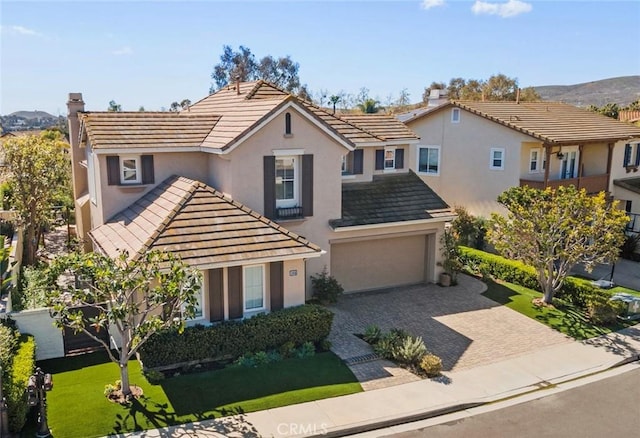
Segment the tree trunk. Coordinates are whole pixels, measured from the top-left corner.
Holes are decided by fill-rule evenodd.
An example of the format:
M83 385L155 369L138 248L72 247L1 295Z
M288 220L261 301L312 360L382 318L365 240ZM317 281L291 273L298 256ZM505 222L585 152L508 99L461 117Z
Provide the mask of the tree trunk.
M36 253L37 248L38 244L35 227L28 223L25 229L25 236L24 249L25 249L22 262L26 266L30 266L35 263Z
M542 301L547 304L552 304L554 293L553 287L549 284L545 286L544 295L544 296Z
M122 362L119 363L120 368L121 380L121 388L122 392L125 397L129 397L132 393L131 391L128 372L128 358L124 358L124 363Z

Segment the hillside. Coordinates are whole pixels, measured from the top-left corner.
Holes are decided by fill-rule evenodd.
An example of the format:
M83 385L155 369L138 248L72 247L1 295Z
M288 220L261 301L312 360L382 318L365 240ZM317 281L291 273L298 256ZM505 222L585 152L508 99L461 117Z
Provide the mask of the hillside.
M640 98L640 75L605 79L591 82L572 85L561 86L557 85L541 86L533 87L544 100L555 101L559 101L578 106L585 107L591 105L602 106L608 103L616 103L620 106L626 106Z
M7 116L13 116L29 120L34 119L57 119L57 117L48 113L44 111L39 111L17 111L10 114Z

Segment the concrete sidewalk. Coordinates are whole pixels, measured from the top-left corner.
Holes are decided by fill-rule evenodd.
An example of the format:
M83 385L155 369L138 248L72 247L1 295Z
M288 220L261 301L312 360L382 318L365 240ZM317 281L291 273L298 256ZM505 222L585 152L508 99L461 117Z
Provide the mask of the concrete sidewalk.
M342 436L411 421L423 419L476 406L529 392L605 370L622 363L640 359L640 325L615 333L585 341L554 346L504 361L456 372L445 373L441 378L414 382L382 389L246 414L161 429L151 430L125 435L129 437L275 437Z

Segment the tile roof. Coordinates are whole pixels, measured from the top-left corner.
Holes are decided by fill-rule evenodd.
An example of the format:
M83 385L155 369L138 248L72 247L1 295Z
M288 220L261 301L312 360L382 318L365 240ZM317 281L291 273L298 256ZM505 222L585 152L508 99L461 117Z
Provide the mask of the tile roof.
M272 222L261 215L204 184L184 177L172 176L131 205L88 234L106 256L116 257L121 250L127 250L132 258L152 249L168 251L180 256L183 261L192 266L209 266L219 264L239 264L254 260L294 256L307 257L320 254L322 250L318 246Z
M617 179L613 181L614 185L618 186L625 189L638 193L640 193L640 177L633 177L631 178Z
M216 124L221 117L215 115L166 112L87 112L80 115L93 149L116 148L143 148L198 147Z
M333 228L429 219L439 217L450 217L452 213L448 205L420 178L411 170L409 173L380 175L374 175L372 182L343 183L342 188L342 218L330 221L330 224Z
M342 118L365 130L379 138L386 141L399 140L417 140L419 137L404 124L395 117L391 115L381 114L344 114Z
M640 128L596 113L567 104L555 102L490 102L468 101L451 101L450 103L419 114L404 123L410 123L421 118L450 107L455 106L538 139L546 143L557 145L615 141L640 137Z

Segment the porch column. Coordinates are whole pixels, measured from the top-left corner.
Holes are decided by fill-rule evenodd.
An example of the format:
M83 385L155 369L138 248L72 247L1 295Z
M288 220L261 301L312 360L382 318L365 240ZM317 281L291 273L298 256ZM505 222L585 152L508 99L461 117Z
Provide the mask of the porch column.
M613 153L614 143L609 143L607 144L608 148L607 167L606 174L607 172L606 187L606 191L609 192L610 177L611 173L612 157Z
M544 187L546 190L547 184L548 186L549 173L549 169L551 165L551 145L545 143L543 145L545 152L545 157L546 163L544 175Z

